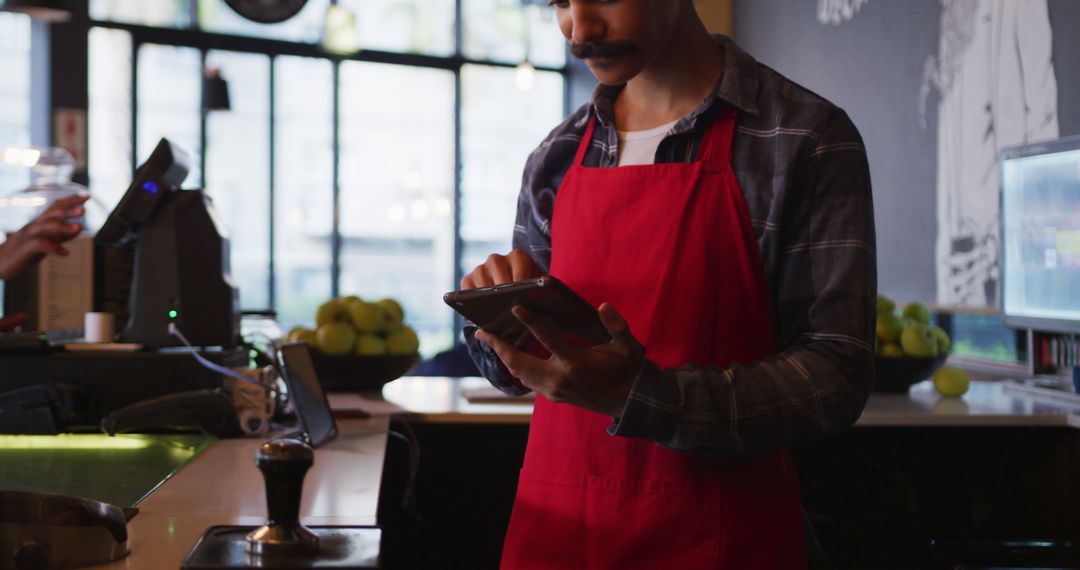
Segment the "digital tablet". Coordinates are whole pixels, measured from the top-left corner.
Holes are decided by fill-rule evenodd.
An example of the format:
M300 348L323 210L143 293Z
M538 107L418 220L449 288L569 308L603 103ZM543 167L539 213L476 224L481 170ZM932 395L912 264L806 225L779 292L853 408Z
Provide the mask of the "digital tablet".
M317 447L337 436L337 426L330 409L326 395L316 373L307 344L301 342L282 345L278 352L283 378L289 391L289 396L292 400L299 425L301 439L313 447Z
M516 305L520 305L545 318L572 340L592 345L609 342L611 337L602 323L597 309L552 275L546 275L541 277L481 288L449 292L444 295L444 301L456 311L488 333L494 334L521 348L528 346L533 340L532 335L510 311Z

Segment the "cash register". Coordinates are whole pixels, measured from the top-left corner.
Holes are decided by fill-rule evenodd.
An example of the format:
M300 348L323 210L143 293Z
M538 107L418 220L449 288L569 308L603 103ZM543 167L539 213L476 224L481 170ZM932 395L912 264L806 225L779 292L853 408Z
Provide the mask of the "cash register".
M6 418L0 432L21 425L31 433L47 433L95 425L105 414L136 402L173 393L221 388L222 375L202 367L190 354L169 348L181 346L178 330L207 359L224 367L246 367L249 353L240 347L238 293L230 274L229 245L208 197L200 190L180 190L190 166L187 154L164 138L137 172L130 186L95 237L95 309L118 315L118 341L142 345L143 350L127 353L70 352L50 346L49 335L42 334L36 349L0 352L0 416Z

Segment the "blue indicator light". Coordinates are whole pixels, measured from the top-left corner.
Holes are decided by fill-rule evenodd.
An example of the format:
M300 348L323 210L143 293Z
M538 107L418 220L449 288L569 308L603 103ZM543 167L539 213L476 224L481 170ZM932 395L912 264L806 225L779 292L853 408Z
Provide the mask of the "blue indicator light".
M156 195L159 189L158 185L155 181L151 180L144 183L141 188L146 192L152 195Z

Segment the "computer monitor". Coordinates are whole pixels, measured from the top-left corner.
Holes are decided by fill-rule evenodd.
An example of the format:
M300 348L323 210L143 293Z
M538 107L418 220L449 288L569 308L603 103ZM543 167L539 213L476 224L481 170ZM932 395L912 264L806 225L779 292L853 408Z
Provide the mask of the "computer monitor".
M1001 156L1001 240L1002 310L1006 325L1052 332L1080 333L1080 136L1006 149Z
M132 183L94 240L101 251L102 265L95 269L101 283L100 310L128 314L127 322L120 334L121 340L151 348L178 346L183 343L171 331L174 326L195 346L235 347L239 342L239 308L238 291L231 277L229 243L208 196L202 190L180 190L179 186L188 174L188 155L166 139L162 139L146 162L138 169ZM122 295L128 299L122 311L105 305L119 305ZM109 252L133 252L133 255L105 255ZM112 263L112 258L124 258L125 263ZM129 271L112 270L110 264Z
M283 345L279 350L279 359L282 375L287 387L298 420L301 438L312 447L317 447L337 436L337 427L324 390L318 379L307 344L302 342Z
M163 137L146 162L137 170L132 182L95 237L95 244L114 247L122 246L134 239L140 225L146 223L168 194L177 190L189 173L189 158L185 152Z

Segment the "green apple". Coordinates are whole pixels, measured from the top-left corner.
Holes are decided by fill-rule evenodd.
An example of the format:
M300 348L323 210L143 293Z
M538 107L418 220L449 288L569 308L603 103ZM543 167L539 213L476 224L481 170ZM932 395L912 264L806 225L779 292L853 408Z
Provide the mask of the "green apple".
M895 307L895 302L886 296L878 293L876 305L876 314L880 316L884 314L893 314Z
M382 308L386 316L388 329L394 329L403 324L404 320L404 312L402 307L395 299L389 298L381 299L375 303Z
M319 327L316 331L316 345L319 350L325 354L330 355L338 355L347 354L353 352L356 344L356 332L351 324L343 322L330 322Z
M937 347L937 340L925 325L918 323L912 323L905 328L901 334L900 339L900 344L905 354L914 357L932 357L937 356L938 352Z
M363 300L359 296L355 295L348 295L337 298L339 301L344 302L347 307L357 302L361 302Z
M360 301L352 304L349 309L352 324L359 333L379 333L385 330L387 326L387 318L385 313L381 307L377 304Z
M301 342L305 342L310 346L314 347L317 343L316 336L316 331L303 327L294 327L287 335L286 340L291 343Z
M905 306L902 312L902 316L919 322L925 324L929 324L930 320L930 313L928 308L920 302L913 302Z
M894 343L898 341L903 329L903 325L900 319L892 312L883 314L879 313L877 316L876 331L877 338L886 343Z
M419 340L414 330L409 325L405 325L400 328L390 333L386 339L388 352L395 355L414 354L418 351L419 344Z
M936 339L937 343L938 353L943 354L948 353L951 345L951 340L947 333L940 327L935 325L930 327L930 331Z
M376 356L386 354L387 350L387 343L383 338L375 334L359 334L357 338L355 350L356 354L364 356Z
M336 299L322 304L316 309L315 320L317 327L333 322L347 322L349 318L348 308L348 304Z
M967 392L970 384L968 374L962 369L950 366L942 366L935 371L932 377L933 384L935 388L942 396L951 397L957 397L961 396Z
M878 355L881 357L890 358L899 358L904 357L904 352L900 346L894 342L889 342L881 345Z

